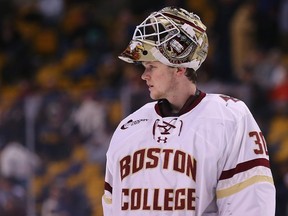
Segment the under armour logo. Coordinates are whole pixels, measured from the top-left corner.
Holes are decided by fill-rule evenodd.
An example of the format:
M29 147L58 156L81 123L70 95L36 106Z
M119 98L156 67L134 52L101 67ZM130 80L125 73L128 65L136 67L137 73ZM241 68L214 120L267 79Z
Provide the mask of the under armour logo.
M160 143L167 143L168 138L166 137L160 137L160 136L157 138L157 142Z

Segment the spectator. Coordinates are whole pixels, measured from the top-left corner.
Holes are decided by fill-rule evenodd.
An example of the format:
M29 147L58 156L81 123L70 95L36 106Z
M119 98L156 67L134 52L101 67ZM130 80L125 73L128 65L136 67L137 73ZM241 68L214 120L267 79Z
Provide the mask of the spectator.
M27 216L25 212L26 202L26 197L25 190L20 186L14 183L11 179L0 176L0 215L3 216Z
M0 162L1 160L0 166L1 164L1 175L2 175L7 178L11 178L16 180L16 182L20 183L24 183L23 187L24 186L26 181L40 164L40 160L38 156L32 152L31 152L24 147L24 146L19 143L15 142L12 142L7 144L4 148L1 153Z

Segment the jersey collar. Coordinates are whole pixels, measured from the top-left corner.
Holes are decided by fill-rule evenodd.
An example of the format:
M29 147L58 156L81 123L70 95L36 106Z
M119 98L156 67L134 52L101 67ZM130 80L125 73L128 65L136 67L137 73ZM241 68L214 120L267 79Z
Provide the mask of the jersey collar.
M160 115L162 117L177 117L182 115L188 112L198 105L201 101L206 95L206 93L202 92L201 91L197 89L195 95L191 95L187 100L184 105L178 113L172 113L172 109L170 103L165 99L160 99L155 105L155 110L159 116Z

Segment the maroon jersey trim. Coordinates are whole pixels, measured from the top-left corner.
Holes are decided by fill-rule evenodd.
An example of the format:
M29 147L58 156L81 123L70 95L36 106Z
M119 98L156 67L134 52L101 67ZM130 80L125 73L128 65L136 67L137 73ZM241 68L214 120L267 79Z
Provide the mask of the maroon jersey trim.
M168 100L164 99L159 100L157 104L155 105L155 109L156 113L162 117L177 117L182 115L188 112L198 105L201 101L206 95L206 93L202 92L199 90L197 90L195 94L196 95L192 95L189 97L184 105L178 113L173 113L171 107L171 106Z
M110 184L106 182L105 181L104 188L105 190L110 192L112 195L112 190L113 190Z
M228 170L223 171L221 175L219 180L224 180L232 177L236 174L247 171L248 170L258 166L263 166L269 168L270 168L270 164L269 160L268 160L264 158L257 158L259 159L255 159L241 163L237 164L237 165L235 168Z

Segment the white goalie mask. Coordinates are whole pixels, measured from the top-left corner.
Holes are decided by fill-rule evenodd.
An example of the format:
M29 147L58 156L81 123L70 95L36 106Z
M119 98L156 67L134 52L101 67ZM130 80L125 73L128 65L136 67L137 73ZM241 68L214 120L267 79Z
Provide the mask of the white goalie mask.
M208 49L208 40L206 32L206 27L197 15L189 12L181 8L171 7L166 7L158 12L154 12L147 17L141 24L136 27L133 37L125 51L119 56L120 59L129 63L134 63L146 61L159 61L166 65L174 67L181 67L192 68L195 72L207 57Z

